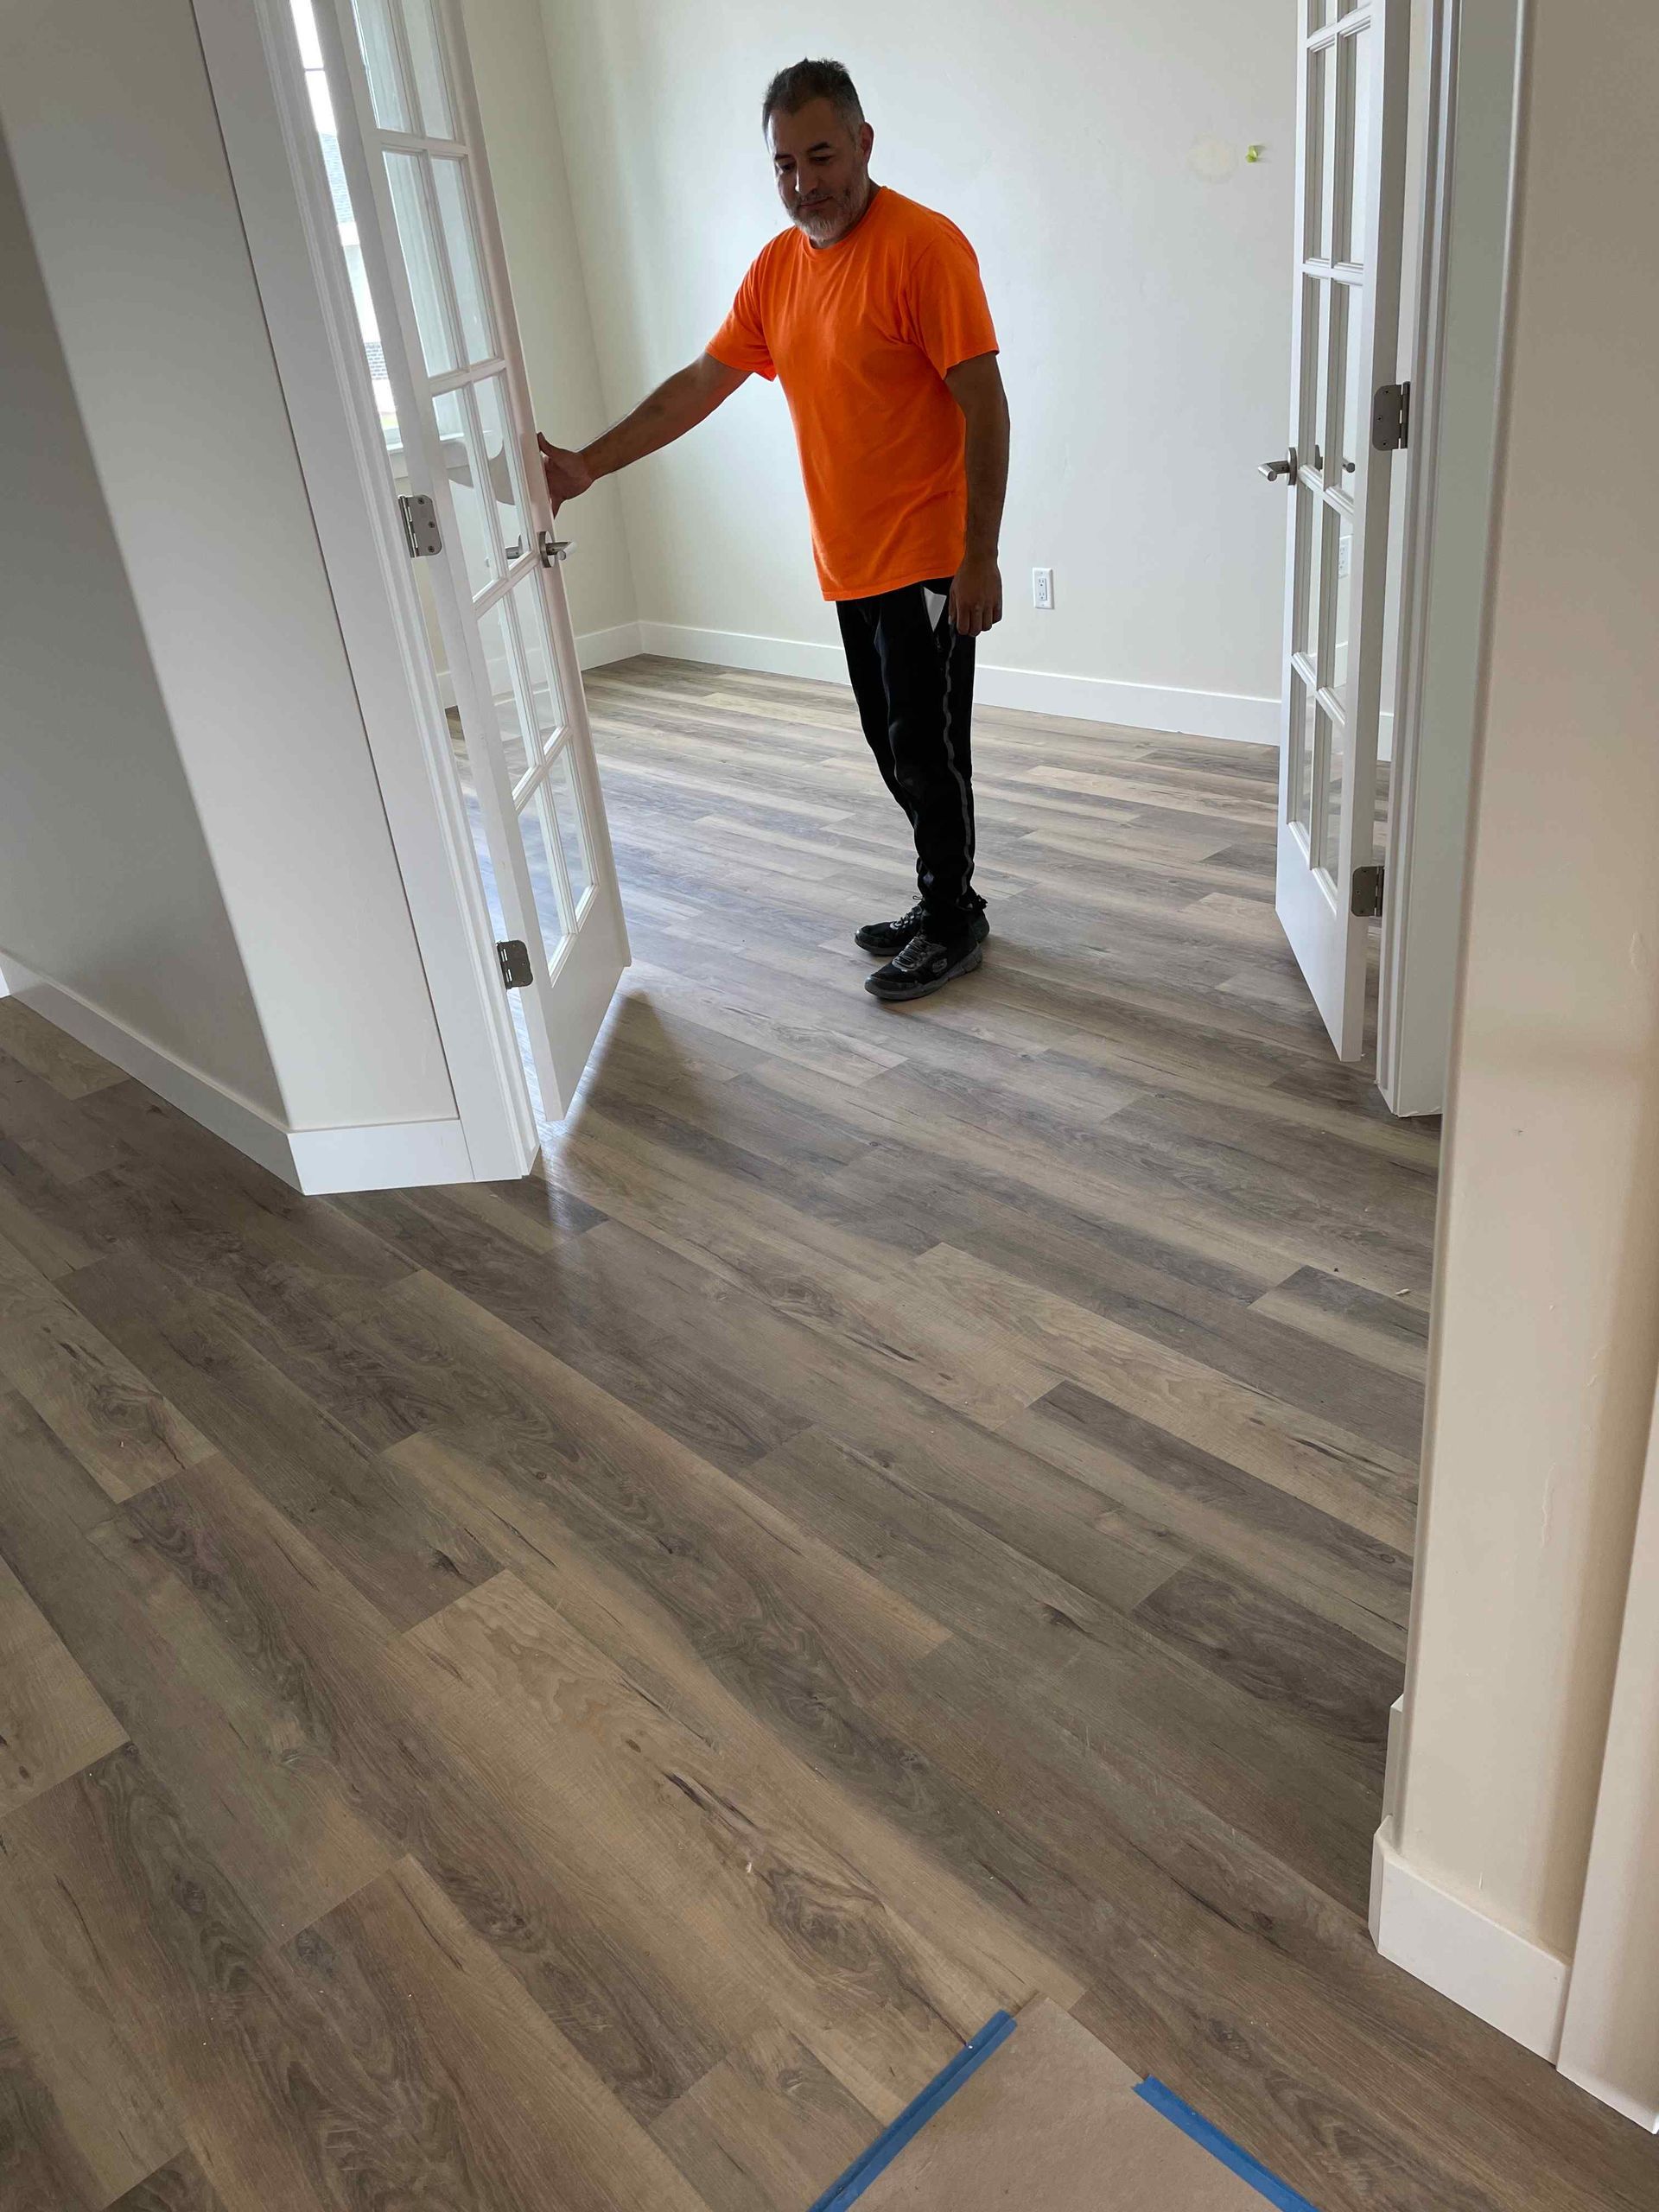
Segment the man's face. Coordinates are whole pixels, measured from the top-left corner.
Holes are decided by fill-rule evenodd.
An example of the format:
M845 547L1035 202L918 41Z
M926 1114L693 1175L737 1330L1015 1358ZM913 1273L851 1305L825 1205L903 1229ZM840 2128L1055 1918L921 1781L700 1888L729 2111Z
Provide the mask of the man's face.
M773 111L767 128L779 194L785 212L815 246L829 245L846 233L862 213L869 197L868 162L874 135L868 123L851 127L828 99L817 99L792 114Z

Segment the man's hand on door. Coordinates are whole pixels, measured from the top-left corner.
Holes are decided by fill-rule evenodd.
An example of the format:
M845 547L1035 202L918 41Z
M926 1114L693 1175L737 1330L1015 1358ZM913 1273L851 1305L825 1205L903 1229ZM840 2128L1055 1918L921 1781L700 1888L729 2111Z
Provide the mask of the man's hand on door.
M584 493L594 481L594 474L580 452L552 446L538 431L537 438L551 508L556 517L563 503Z

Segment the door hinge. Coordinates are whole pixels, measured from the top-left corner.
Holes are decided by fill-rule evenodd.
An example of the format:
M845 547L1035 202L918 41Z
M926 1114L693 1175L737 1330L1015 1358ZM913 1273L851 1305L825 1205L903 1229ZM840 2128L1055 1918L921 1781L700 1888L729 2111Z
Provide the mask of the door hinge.
M1353 873L1351 893L1351 911L1355 917L1370 918L1380 917L1383 912L1384 868L1381 863L1358 867Z
M1408 444L1411 385L1408 383L1383 385L1375 393L1370 440L1375 449L1383 451L1405 449Z
M496 950L505 985L509 989L526 988L533 981L533 972L527 946L523 940L497 941Z
M435 555L442 550L442 541L432 499L426 495L404 495L398 501L408 549L411 558Z
M542 565L550 568L557 562L563 562L567 556L574 541L558 539L550 531L542 531L538 535L538 549Z

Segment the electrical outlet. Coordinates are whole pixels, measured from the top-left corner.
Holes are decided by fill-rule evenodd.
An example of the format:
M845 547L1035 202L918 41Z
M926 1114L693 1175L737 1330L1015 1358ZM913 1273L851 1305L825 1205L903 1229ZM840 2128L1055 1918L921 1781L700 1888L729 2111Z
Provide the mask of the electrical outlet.
M1351 571L1351 536L1344 535L1339 537L1338 573L1340 579L1347 577Z
M1033 601L1033 607L1040 610L1052 611L1054 605L1052 569L1049 568L1033 568L1032 574Z

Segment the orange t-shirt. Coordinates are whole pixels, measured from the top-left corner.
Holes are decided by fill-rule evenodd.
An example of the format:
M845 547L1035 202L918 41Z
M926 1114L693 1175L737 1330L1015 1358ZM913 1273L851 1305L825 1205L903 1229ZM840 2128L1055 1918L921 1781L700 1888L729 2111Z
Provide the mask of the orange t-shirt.
M958 363L997 350L996 337L972 246L948 219L883 186L852 232L831 246L816 248L793 226L765 246L743 280L730 314L707 350L728 366L780 379L795 422L821 585L828 601L861 598L955 573L963 558L966 505L963 418L943 378Z

